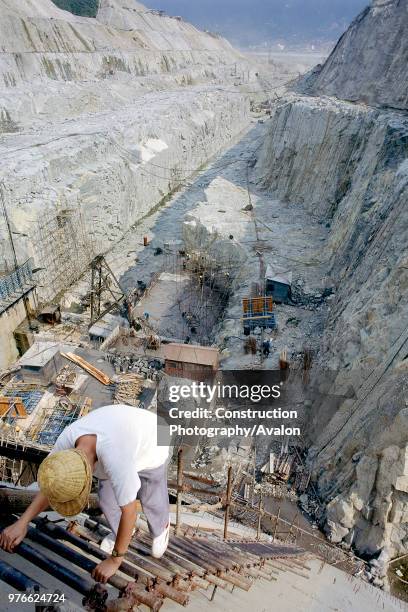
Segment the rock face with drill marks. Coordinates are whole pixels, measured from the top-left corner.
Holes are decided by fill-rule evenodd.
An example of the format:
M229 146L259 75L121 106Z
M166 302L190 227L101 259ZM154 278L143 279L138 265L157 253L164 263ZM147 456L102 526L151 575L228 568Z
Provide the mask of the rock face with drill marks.
M408 368L408 215L406 209L408 194L408 121L403 113L341 101L331 97L288 96L276 109L256 169L259 183L294 205L301 202L331 227L325 247L330 286L335 286L335 297L329 302L321 351L316 358L316 368L330 368L334 381L329 393L345 398L335 411L329 411L326 402L316 408L308 429L311 448L309 456L320 494L327 504L326 529L331 540L353 546L361 553L376 555L382 550L381 561L406 551L408 540L408 414L406 389ZM396 72L389 76L395 88L375 79L375 70L382 70L384 56L380 46L361 67L347 55L346 43L358 48L366 44L364 19L373 19L384 10L387 18L381 24L383 38L394 37L394 29L388 30L406 8L406 3L376 2L344 36L316 81L313 92L335 93L337 97L364 99L367 83L379 88L371 103L397 107L401 104L401 84ZM346 68L347 57L350 63L342 81L339 66ZM400 57L397 48L392 63L397 67ZM350 87L355 87L355 96L350 95Z
M0 0L1 17L0 32L3 53L0 62L0 71L4 87L15 87L18 83L36 80L75 81L95 81L122 73L137 76L172 73L176 70L208 71L220 64L230 64L243 58L225 39L199 31L192 25L168 16L163 16L132 0L101 0L96 19L76 16L59 9L49 0L19 0L18 4L11 0Z
M199 167L237 136L249 124L249 102L247 97L229 89L234 85L230 66L247 67L256 81L255 70L225 39L198 30L184 21L159 14L132 0L101 0L97 19L78 17L59 9L49 0L0 0L0 131L2 135L0 185L12 230L18 238L19 264L33 256L35 267L41 268L36 277L40 300L50 300L82 275L94 255L107 251L142 217L159 204ZM0 217L0 260L11 270L13 262L5 220Z

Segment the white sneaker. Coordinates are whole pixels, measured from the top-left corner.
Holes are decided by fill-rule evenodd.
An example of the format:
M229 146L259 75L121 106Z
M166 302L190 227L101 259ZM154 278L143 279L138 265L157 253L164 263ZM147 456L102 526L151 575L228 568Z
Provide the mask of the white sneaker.
M116 540L116 537L113 532L111 532L101 541L100 545L100 549L110 555L111 555L114 549ZM132 533L132 537L133 537L136 531L136 527L135 526Z
M166 528L161 535L154 538L152 544L152 556L157 559L160 559L164 554L168 546L169 541L170 523L170 519Z
M106 553L110 555L112 554L115 544L116 539L114 534L110 533L104 538L100 544L100 549Z

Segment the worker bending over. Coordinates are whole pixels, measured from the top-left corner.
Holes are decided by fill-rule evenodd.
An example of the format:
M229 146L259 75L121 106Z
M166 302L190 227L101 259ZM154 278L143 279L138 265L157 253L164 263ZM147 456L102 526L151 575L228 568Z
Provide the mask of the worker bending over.
M102 541L101 548L112 555L95 567L92 575L98 582L105 582L116 573L127 550L134 531L137 514L136 497L140 499L152 538L152 555L159 559L167 549L169 534L169 502L167 484L167 463L169 448L157 446L157 416L146 410L124 405L109 405L95 410L71 424L62 432L49 456L41 464L38 471L38 482L40 491L20 518L0 534L0 547L10 552L25 538L30 521L50 507L65 517L72 517L83 511L87 504L92 484L92 474L98 479L100 506L114 534Z

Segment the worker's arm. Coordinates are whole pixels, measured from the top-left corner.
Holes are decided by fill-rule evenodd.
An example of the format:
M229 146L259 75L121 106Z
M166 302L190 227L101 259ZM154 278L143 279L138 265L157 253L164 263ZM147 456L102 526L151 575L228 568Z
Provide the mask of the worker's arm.
M11 553L18 544L25 538L29 524L38 514L48 509L49 505L48 499L40 492L39 492L19 519L14 523L2 531L0 535L0 547Z
M121 517L115 544L115 548L116 552L122 555L126 552L129 546L135 525L137 516L137 503L136 500L125 506L121 507ZM123 559L123 555L119 557L110 557L103 561L93 570L92 575L95 580L99 582L106 583L110 577L114 575L119 568Z

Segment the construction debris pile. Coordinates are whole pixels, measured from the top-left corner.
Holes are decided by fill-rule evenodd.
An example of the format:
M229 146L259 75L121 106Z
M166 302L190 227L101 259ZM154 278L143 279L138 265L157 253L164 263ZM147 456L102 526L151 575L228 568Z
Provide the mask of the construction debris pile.
M115 403L120 404L124 404L136 406L140 404L138 399L143 387L143 380L139 374L126 374L117 378L115 387L114 398Z
M114 367L116 374L120 375L122 374L133 373L141 378L148 379L154 381L160 381L160 372L164 365L162 359L143 357L130 353L125 356L123 355L118 355L111 352L106 354L105 359Z
M77 381L77 373L67 365L60 370L55 380L55 390L58 395L65 396L70 394L74 389L76 385Z

